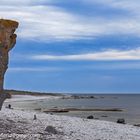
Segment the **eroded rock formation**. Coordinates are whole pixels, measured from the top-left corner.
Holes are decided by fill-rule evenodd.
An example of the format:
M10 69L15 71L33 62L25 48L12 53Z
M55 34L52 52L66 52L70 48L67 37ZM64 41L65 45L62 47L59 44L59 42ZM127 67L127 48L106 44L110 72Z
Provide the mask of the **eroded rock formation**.
M5 99L7 95L6 92L5 94L3 89L4 83L4 76L6 71L8 67L9 57L9 52L14 46L16 42L16 36L17 38L16 34L14 34L16 29L18 26L18 22L10 20L0 19L0 110L2 105L2 104Z

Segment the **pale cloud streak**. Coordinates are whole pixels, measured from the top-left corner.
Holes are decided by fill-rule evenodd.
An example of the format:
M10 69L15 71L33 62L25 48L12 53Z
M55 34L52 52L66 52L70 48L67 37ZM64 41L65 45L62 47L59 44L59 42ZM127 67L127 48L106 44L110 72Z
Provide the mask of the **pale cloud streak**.
M106 61L113 60L140 60L140 48L138 48L134 50L124 50L126 51L118 50L108 50L100 52L88 53L84 54L68 55L46 55L48 54L44 55L33 55L31 58L31 59L36 60L50 60L55 61L53 60L62 61L91 61L100 60L104 61L108 60Z
M37 67L39 68L35 67L12 67L8 69L8 72L53 72L60 71L63 69L56 67Z

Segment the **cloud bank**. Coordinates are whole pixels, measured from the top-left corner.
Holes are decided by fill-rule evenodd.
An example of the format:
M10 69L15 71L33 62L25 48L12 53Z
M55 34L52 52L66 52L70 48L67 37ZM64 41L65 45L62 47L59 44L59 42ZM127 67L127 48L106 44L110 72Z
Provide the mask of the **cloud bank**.
M107 14L102 16L97 14L92 17L80 15L75 12L65 10L64 8L59 6L58 1L44 0L39 1L29 0L19 1L21 0L1 0L0 11L0 18L8 18L20 21L20 26L18 34L20 38L28 40L43 41L61 41L66 40L85 39L89 39L94 38L98 36L102 35L121 34L119 35L127 34L131 34L140 35L140 30L139 9L140 7L138 3L140 2L136 0L133 1L127 0L120 1L110 0L105 1L103 0L96 1L92 0L81 0L81 4L82 3L86 5L89 4L93 4L93 12L94 10L94 4L97 3L99 4L101 8L107 6L113 8L118 8L118 12L121 9L125 10L131 13L130 16L113 19L112 20L107 17ZM76 1L75 4L79 4ZM55 6L54 3L58 3ZM97 9L97 13L99 12Z
M124 50L126 51L118 50L108 50L100 52L88 53L84 54L68 55L46 55L48 54L42 55L33 55L31 58L31 59L36 60L57 60L70 61L74 61L89 60L87 61L104 60L102 61L107 60L140 60L140 48L136 48L138 49L130 50Z

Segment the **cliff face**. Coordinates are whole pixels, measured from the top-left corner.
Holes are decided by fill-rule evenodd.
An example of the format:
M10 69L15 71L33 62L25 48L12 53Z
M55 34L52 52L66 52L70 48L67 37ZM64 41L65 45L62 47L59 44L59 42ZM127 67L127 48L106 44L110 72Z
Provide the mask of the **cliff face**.
M18 22L10 20L0 19L0 93L3 93L3 87L4 79L4 75L8 67L8 63L9 59L8 55L9 51L13 48L16 42L16 37L17 37L15 33L14 35L14 33L16 29L17 27L18 29Z

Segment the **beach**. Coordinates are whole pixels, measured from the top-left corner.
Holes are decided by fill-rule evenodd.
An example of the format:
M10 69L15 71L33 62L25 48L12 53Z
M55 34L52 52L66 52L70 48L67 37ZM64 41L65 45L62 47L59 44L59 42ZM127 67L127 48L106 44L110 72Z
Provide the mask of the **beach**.
M25 101L25 99L30 100L39 100L43 98L47 98L47 100L51 99L52 98L58 98L56 97L52 97L48 96L44 97L26 96L22 95L18 95L11 99L8 99L5 103L0 114L0 122L1 126L0 131L0 137L1 139L14 140L12 139L19 140L27 140L25 139L32 140L85 140L139 140L140 138L140 129L139 127L127 124L120 124L113 122L91 119L93 120L75 117L71 117L67 116L41 112L38 111L15 108L11 109L5 108L5 105L9 103L9 100L16 102L17 100L18 102L22 100Z
M61 115L75 117L86 118L91 115L93 115L95 119L108 121L115 122L120 118L124 118L127 124L131 124L132 125L136 124L140 124L140 103L139 105L140 96L138 95L105 95L107 94L101 95L81 95L83 96L75 95L78 97L74 98L70 94L62 95L53 95L44 94L39 96L37 93L33 95L29 93L24 95L20 94L15 95L13 94L11 99L7 99L4 104L5 108L10 103L14 109L19 110L25 110L32 111L32 110L36 111L49 113L50 112L57 115ZM89 97L94 97L95 98L91 98Z
M140 44L140 0L61 0L1 0L0 3L0 91L0 140L140 140Z

